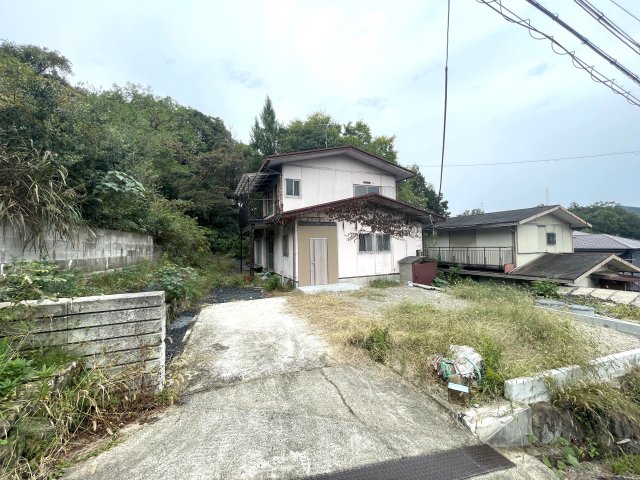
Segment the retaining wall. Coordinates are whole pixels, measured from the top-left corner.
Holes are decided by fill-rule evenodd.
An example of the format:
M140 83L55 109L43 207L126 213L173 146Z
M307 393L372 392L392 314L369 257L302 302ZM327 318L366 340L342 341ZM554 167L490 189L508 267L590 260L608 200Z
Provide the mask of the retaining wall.
M94 365L106 366L113 375L129 368L136 371L146 387L158 390L163 388L165 373L165 346L166 312L164 291L140 293L84 297L54 301L46 300L42 302L30 301L25 303L34 309L34 319L30 321L30 333L25 340L31 346L64 346L79 354L89 366ZM7 334L21 332L21 325L5 325ZM0 308L8 307L9 303L0 303Z
M25 244L10 225L0 223L0 275L6 265L11 263L13 259L35 260L44 255L60 264L63 269L75 268L87 272L100 271L128 266L136 263L143 259L153 259L155 250L152 237L146 234L99 229L80 228L72 237L65 239L53 234L48 237L42 250L37 249L33 244L29 245Z

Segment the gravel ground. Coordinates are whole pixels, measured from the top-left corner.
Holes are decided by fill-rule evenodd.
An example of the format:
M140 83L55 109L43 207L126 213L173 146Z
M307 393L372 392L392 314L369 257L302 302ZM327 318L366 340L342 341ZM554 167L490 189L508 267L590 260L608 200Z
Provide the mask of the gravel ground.
M573 324L581 333L594 342L598 350L600 356L621 352L638 348L640 348L640 338L630 335L621 333L608 328L591 325L576 320L572 320Z
M401 303L406 301L417 303L431 304L439 308L446 309L462 309L470 304L464 300L458 299L442 291L430 290L414 287L401 286L381 289L377 288L367 288L348 294L352 297L357 299L363 310L369 313L379 311L381 306L388 306Z
M202 304L209 304L224 303L241 300L251 300L263 298L262 291L260 288L252 287L230 287L226 286L213 289L203 300Z

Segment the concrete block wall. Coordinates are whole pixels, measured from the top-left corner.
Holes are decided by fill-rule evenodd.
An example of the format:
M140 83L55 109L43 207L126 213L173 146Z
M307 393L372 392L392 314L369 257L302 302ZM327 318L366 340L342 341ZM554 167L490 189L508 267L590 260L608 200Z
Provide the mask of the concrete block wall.
M32 346L60 346L68 348L82 357L85 364L108 367L114 375L130 367L146 387L158 390L163 388L165 375L165 348L166 312L164 291L139 293L97 296L66 299L25 302L33 309L34 319L25 340ZM22 332L20 325L5 324L5 332L9 334ZM9 307L10 303L0 303L0 308Z
M80 228L71 238L65 239L53 234L45 240L45 246L41 252L32 245L26 245L19 237L16 231L8 224L0 224L0 272L14 259L35 260L44 255L60 264L63 269L76 268L85 272L101 271L115 268L119 268L134 264L143 259L153 259L156 251L154 247L153 238L146 234L99 229Z

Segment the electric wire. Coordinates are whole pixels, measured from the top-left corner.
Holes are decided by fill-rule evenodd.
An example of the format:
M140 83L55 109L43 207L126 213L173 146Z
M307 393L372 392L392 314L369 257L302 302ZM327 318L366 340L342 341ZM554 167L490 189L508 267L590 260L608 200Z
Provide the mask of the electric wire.
M559 55L567 55L571 57L574 66L579 69L585 70L591 77L593 81L607 86L610 90L626 99L628 103L640 108L640 99L635 96L629 91L626 90L613 79L611 79L597 70L594 65L590 65L576 55L575 51L571 51L552 36L543 32L532 25L531 20L520 17L512 11L502 5L501 0L476 0L477 2L487 6L502 16L507 21L515 24L526 29L531 37L537 40L549 40L553 51ZM540 35L540 37L534 36L533 33ZM508 11L508 14L503 13Z
M635 155L640 154L640 150L635 150L631 151L614 152L598 154L575 156L562 157L542 159L528 160L520 161L498 162L467 164L448 164L447 167L469 167L486 166L509 165L533 163L552 162L568 160L585 159L612 156L636 154ZM431 168L437 168L439 165L419 165L420 167Z
M442 188L444 164L445 146L447 119L448 82L448 69L449 47L450 17L451 0L448 0L447 9L446 45L445 68L444 102L443 132L442 137L441 166L440 164L440 177L438 194L438 198L442 199Z
M535 0L524 0L528 3L553 20L577 38L584 44L597 54L623 73L637 84L640 85L640 77L627 68L619 62L572 27L561 19L558 14L554 14L538 2Z
M640 18L639 18L628 10L619 4L614 0L610 0L611 4L612 3L625 12L639 22L640 22Z
M620 27L606 16L603 12L597 9L592 3L587 0L574 0L575 3L593 18L597 21L606 29L628 47L635 53L640 54L640 43L628 34Z

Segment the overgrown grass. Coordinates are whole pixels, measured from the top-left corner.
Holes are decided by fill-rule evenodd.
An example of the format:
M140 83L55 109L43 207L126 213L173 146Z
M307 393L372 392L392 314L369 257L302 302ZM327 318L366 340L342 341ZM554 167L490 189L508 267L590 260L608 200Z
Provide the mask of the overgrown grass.
M398 280L394 280L386 278L380 278L378 279L374 279L369 282L369 287L376 288L388 288L400 286L400 282Z
M121 422L130 420L145 411L158 407L166 400L174 397L160 396L139 390L132 386L140 373L138 367L132 367L116 379L109 377L105 368L90 368L80 373L72 383L57 391L47 380L29 384L17 391L11 403L0 403L0 417L6 417L14 409L18 408L20 415L3 445L9 449L10 456L0 468L0 478L14 479L29 478L56 478L56 466L66 454L69 442L72 438L82 435L88 435L97 438L114 434Z
M615 318L633 321L636 322L640 322L640 308L635 306L629 305L618 304L614 305L607 304L603 304L595 309L599 312Z
M617 458L613 458L608 461L608 464L616 475L633 475L640 476L640 455L624 455Z
M359 310L356 298L336 295L320 295L293 297L290 302L296 313L312 321L328 332L334 341L345 344L354 344L368 348L366 338L383 338L377 333L384 332L384 362L419 381L425 381L432 376L430 363L435 354L448 352L450 345L470 345L487 359L484 379L478 387L488 396L502 394L504 379L535 374L543 370L575 364L584 364L596 355L595 345L581 335L569 321L554 313L534 309L533 299L527 292L514 287L468 281L462 281L450 287L449 291L459 298L468 300L470 306L460 309L441 309L433 305L405 302L382 309L379 314ZM381 356L376 352L375 360Z
M585 429L587 436L599 440L603 448L607 446L609 437L609 429L614 422L628 426L638 431L640 423L640 405L634 402L632 398L605 381L577 381L560 388L551 386L552 400L557 407L570 411Z

